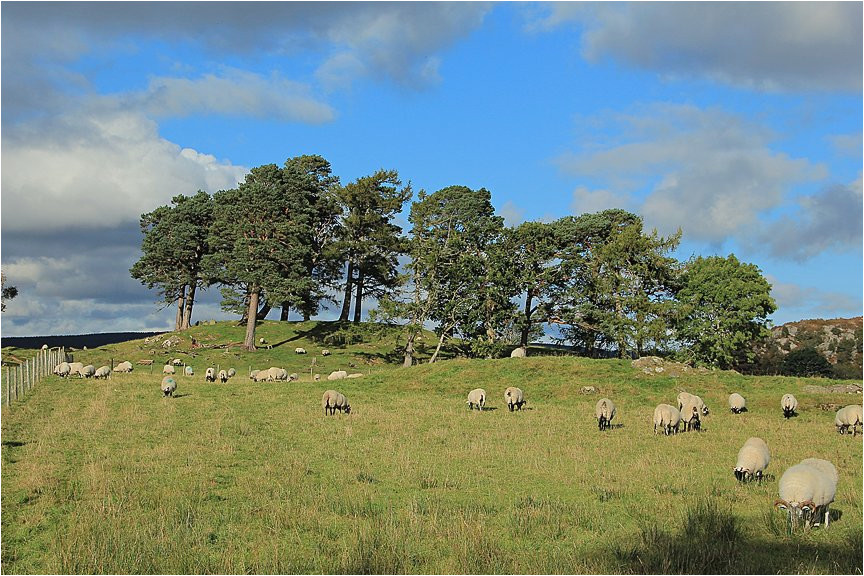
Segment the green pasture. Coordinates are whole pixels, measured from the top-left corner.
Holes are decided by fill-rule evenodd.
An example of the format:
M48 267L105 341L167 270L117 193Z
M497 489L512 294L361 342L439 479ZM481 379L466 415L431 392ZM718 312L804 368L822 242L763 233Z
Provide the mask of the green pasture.
M242 340L242 328L229 323L193 328L170 350L142 340L74 353L75 360L98 365L130 360L135 372L100 381L48 377L23 399L2 411L2 572L9 573L862 573L862 441L835 433L834 412L823 407L861 402L861 395L806 392L804 386L837 383L813 379L746 377L729 371L675 377L643 374L626 361L544 356L493 360L449 359L437 364L397 368L397 331L350 328L333 324L264 322L257 332L275 347L250 353L226 344ZM831 460L841 474L830 527L788 535L783 513L772 507L783 470L810 456ZM680 389L701 395L711 410L700 432L667 437L652 434L652 411L659 402L673 403ZM765 483L738 485L732 474L738 449L750 435L764 438L773 452ZM177 357L195 367L195 377L179 376L175 398L162 398L159 388L163 363ZM344 392L352 406L351 414L325 417L319 401L328 387ZM594 405L602 395L613 399L619 408L611 430L600 433L593 418ZM253 383L246 373L276 365L302 376L298 382ZM505 387L522 387L528 403L522 412L509 413L502 397ZM467 411L466 393L477 386L487 389L488 411ZM227 384L204 382L204 369L217 365L239 371ZM799 397L799 417L783 419L779 398L788 391ZM749 412L737 416L728 411L727 396L736 390L747 398ZM338 368L365 374L359 379L327 382L326 374ZM598 394L581 394L582 386L595 386ZM433 336L427 334L425 354L434 348ZM296 346L306 347L308 355L294 354ZM136 362L153 359L152 369Z

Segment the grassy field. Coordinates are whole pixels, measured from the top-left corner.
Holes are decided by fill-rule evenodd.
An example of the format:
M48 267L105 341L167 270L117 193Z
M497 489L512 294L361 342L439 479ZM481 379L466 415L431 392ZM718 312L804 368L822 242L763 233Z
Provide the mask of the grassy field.
M834 432L833 414L819 405L861 402L861 395L805 392L804 385L827 385L821 380L749 377L723 371L675 377L642 374L625 361L556 357L475 361L457 359L405 369L386 363L395 358L395 332L350 332L337 325L265 322L258 330L275 348L252 353L217 346L242 340L242 328L227 324L196 327L168 352L157 342L135 341L76 353L76 360L95 364L153 358L154 366L102 381L48 378L21 402L2 412L2 572L9 573L862 573L862 442ZM840 477L830 528L788 535L783 513L772 508L779 477L786 468L811 455L833 461ZM657 402L671 403L681 389L701 395L712 410L700 433L653 436L651 418ZM750 435L764 438L773 452L767 482L738 486L732 473L738 449ZM197 369L194 377L179 377L176 397L160 397L161 365L169 358L181 358ZM619 406L613 429L599 433L592 412L599 395L579 393L588 384ZM250 369L276 365L301 374L300 382L254 383L244 376ZM329 386L342 391L351 402L352 414L324 417L319 398ZM524 389L528 403L522 413L507 411L502 392L510 384ZM205 367L236 367L239 376L225 384L203 382ZM336 369L365 373L362 379L314 383L309 370L326 375ZM464 404L468 390L485 387L490 410L469 412ZM785 391L799 397L800 416L784 421L779 405ZM746 396L750 412L735 416L728 412L726 399L735 390ZM317 355L324 346L334 351L326 358ZM189 337L208 347L191 349ZM295 355L294 347L304 346L310 354Z

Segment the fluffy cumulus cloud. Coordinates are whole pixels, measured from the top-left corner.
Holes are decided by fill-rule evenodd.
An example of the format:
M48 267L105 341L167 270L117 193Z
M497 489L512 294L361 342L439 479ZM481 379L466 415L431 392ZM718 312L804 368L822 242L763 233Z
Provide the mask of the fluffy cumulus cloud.
M605 117L593 119L595 130L598 123L609 129L609 139L596 147L586 147L560 157L557 162L564 172L605 183L613 192L591 192L577 189L576 200L580 205L607 207L612 201L620 207L626 196L643 198L638 209L648 225L667 235L682 227L686 238L717 246L734 236L751 236L761 217L782 205L789 185L826 176L823 168L804 159L791 158L770 148L772 133L719 109L701 109L690 106L660 104L648 107L637 115L610 114ZM632 199L628 207L636 210L638 202Z
M671 76L705 77L732 85L771 91L843 90L860 93L862 85L862 4L858 2L703 2L561 3L549 3L547 12L533 21L533 27L550 27L576 23L583 31L583 56L593 61L612 58L632 66Z
M618 208L620 209L631 210L631 199L625 195L621 194L617 194L608 190L591 190L581 185L574 190L571 206L571 211L575 214L599 212L605 210Z
M769 275L765 277L772 286L771 294L778 306L790 318L822 318L853 317L861 315L861 302L860 297L844 293L829 291L810 286L781 282Z

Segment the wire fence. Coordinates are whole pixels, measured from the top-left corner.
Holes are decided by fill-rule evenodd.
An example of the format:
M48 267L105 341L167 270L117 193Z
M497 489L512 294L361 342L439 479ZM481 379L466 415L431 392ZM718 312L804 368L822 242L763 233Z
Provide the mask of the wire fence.
M0 404L11 409L14 402L20 400L36 386L43 378L52 374L54 369L58 364L67 361L65 347L38 350L34 357L21 362L18 366L3 366L3 380L0 390L2 397Z

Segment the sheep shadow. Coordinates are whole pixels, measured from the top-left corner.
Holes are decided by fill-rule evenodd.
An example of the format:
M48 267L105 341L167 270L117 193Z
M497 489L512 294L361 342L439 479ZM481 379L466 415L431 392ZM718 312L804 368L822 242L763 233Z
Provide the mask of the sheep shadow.
M24 441L9 440L9 441L4 440L3 442L2 440L2 446L5 447L9 447L11 448L24 446L28 443Z

